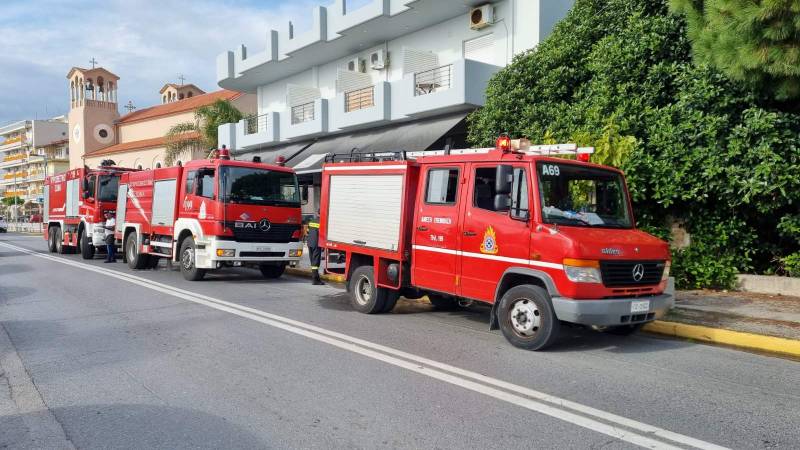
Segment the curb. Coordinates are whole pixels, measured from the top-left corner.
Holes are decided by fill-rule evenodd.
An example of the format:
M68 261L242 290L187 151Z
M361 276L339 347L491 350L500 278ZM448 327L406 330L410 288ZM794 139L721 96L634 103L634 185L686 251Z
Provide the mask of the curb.
M789 339L748 333L708 327L671 322L655 321L644 326L643 330L647 332L713 343L789 356L800 357L800 341Z
M311 274L310 270L306 269L287 267L285 272L292 275L306 277L310 278ZM322 274L321 273L320 278L325 281L339 283L345 283L346 279L344 275Z

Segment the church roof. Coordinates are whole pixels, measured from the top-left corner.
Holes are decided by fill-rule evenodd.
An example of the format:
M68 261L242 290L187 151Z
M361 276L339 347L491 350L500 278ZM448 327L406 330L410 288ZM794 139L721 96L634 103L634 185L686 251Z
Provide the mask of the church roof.
M134 111L121 117L118 121L119 124L131 123L153 118L175 114L193 110L214 103L217 99L228 100L233 100L244 94L238 92L226 90L222 90L214 92L198 95L180 100Z
M89 69L85 68L77 67L72 67L65 78L70 79L75 71L79 71L85 75L83 76L93 76L97 74L105 76L107 79L116 81L120 78L115 74L102 67L98 67Z
M163 93L167 88L172 87L173 87L180 90L180 89L192 87L196 90L202 92L200 93L205 93L205 91L204 91L195 85L190 83L181 85L174 83L167 83L160 89L159 93Z
M133 141L117 144L86 153L85 157L92 157L113 154L159 147L162 147L166 145L166 136L161 136L155 138ZM200 137L198 132L185 133L185 138L192 139Z

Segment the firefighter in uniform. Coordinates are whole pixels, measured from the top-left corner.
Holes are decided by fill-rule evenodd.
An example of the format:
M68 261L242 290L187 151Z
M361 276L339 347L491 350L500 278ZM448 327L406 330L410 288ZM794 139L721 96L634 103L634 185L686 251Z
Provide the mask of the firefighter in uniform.
M315 213L308 223L308 227L307 244L309 249L309 253L312 275L312 285L323 285L325 284L320 278L319 272L322 250L319 246L319 213Z

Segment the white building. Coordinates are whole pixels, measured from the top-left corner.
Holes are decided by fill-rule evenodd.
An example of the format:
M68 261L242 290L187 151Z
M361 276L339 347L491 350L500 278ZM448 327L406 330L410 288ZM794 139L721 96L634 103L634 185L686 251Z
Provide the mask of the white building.
M267 163L282 155L307 180L319 171L325 154L330 152L406 150L411 151L464 145L466 134L464 119L469 112L484 104L486 85L493 74L512 61L513 56L535 47L572 6L572 0L507 0L491 2L470 0L361 0L352 8L347 0L336 0L332 5L313 8L311 29L297 30L290 21L280 30L265 30L265 41L251 49L244 46L219 55L217 62L217 84L226 89L257 94L259 115L219 127L219 141L241 155L259 155Z
M42 188L45 177L66 169L68 165L67 130L67 120L62 116L48 120L23 120L0 127L0 196L6 198L19 197L23 202L42 203Z

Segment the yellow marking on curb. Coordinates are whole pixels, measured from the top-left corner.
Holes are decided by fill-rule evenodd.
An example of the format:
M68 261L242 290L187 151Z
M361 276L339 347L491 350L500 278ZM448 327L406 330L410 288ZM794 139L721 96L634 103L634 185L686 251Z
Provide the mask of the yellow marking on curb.
M716 343L780 354L800 357L800 341L789 339L714 328L709 327L662 321L655 321L646 325L643 330L650 332L707 342Z

